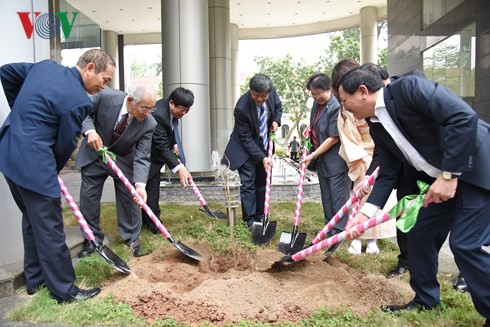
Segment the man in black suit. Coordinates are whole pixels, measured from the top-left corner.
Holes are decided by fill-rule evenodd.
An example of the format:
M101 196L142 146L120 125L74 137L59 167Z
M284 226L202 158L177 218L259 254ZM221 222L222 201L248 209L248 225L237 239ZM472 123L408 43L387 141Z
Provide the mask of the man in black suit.
M352 221L345 226L347 230L373 216L378 209L384 205L400 174L400 164L415 168L416 173L413 177L430 185L424 200L424 207L420 209L415 226L408 232L408 256L411 275L410 282L416 297L407 304L384 306L383 311L393 312L401 310L432 309L440 304L440 288L437 279L438 253L450 230L449 243L457 264L465 278L475 307L490 323L490 280L487 275L490 270L490 255L481 247L490 243L490 173L490 125L479 119L474 111L462 100L442 85L414 76L403 76L384 87L380 76L361 67L352 70L345 74L340 81L339 95L344 109L350 111L357 119L366 118L379 155L380 174L366 203ZM354 239L360 235L355 229L349 232Z
M247 223L249 229L253 224L254 220L262 219L264 208L266 176L266 167L273 164L267 157L268 141L268 135L271 130L275 132L281 124L282 104L272 84L272 80L267 76L260 73L251 78L249 85L250 90L241 96L237 102L234 112L235 124L223 157L222 163L232 170L238 170L241 181L240 191L242 210L242 220Z
M182 87L177 87L170 95L168 99L166 98L158 100L156 104L156 109L153 113L153 116L158 123L153 134L151 148L151 164L146 189L148 198L147 203L154 214L159 218L161 213L159 205L160 191L160 171L165 163L173 173L178 173L182 187L186 187L190 174L182 162L179 161L177 156L183 157L183 151L179 148L176 136L177 130L173 129L173 125L178 124L178 120L188 113L194 102L194 97L193 92ZM159 232L155 224L143 209L142 211L143 225L155 234Z

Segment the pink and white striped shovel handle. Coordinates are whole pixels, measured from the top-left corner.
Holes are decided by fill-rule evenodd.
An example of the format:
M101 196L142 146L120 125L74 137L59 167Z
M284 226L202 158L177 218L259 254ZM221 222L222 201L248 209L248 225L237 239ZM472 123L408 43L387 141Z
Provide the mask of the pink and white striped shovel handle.
M322 250L346 239L347 237L347 233L348 232L344 231L331 237L316 244L314 244L307 248L293 255L292 258L295 262L303 259L308 255ZM391 218L387 211L381 216L376 216L368 220L361 224L354 226L353 228L362 233L368 229L387 221Z
M268 215L269 213L270 199L271 183L272 171L272 166L268 164L266 172L266 184L264 210L264 215ZM269 137L268 154L268 158L272 161L273 143L272 137Z
M196 196L197 196L200 203L203 207L207 205L207 204L204 198L199 190L192 177L188 177L188 182Z
M70 194L68 190L60 176L58 176L59 185L66 201L76 218L80 225L83 232L88 240L89 241L94 241L95 237L92 231L87 222L84 218L83 215L79 209L73 198Z
M296 205L294 220L293 222L294 226L298 226L299 224L301 207L302 205L302 196L304 184L306 165L305 163L302 163L300 167L300 174L298 187L298 191ZM308 154L308 152L305 145L305 147L303 147L303 152L301 160L304 160Z
M348 211L352 206L355 203L359 200L360 192L360 187L354 194L334 216L325 226L315 237L312 241L312 244L316 244L322 240L328 232L332 230L333 226L340 221L340 220ZM372 186L379 173L379 167L377 167L375 171L369 176L367 180L364 181L363 186L367 188L368 187Z
M165 228L157 217L137 192L133 186L112 159L110 155L107 152L103 153L105 157L109 166L124 184L129 191L137 200L139 204L145 211L161 232L166 238L170 238L171 236L167 229Z

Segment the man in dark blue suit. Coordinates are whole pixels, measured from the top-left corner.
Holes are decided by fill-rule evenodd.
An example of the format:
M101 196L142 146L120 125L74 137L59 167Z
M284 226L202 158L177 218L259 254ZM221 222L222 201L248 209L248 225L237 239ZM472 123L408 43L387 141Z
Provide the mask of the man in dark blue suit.
M65 236L62 217L60 192L57 176L66 163L76 146L75 137L80 134L82 122L93 106L86 92L93 94L101 90L111 81L115 66L113 59L102 50L93 49L82 54L75 67L67 68L48 60L37 63L17 63L4 65L0 69L0 76L6 97L12 110L0 130L0 171L4 174L14 199L22 213L22 227L24 246L24 272L28 294L34 294L40 286L46 285L54 299L61 302L91 298L100 292L99 288L84 290L78 288L74 283L76 279L68 249L65 243Z
M440 288L437 280L438 252L450 232L449 243L459 269L464 276L475 307L487 320L488 326L490 318L490 255L482 247L490 243L490 125L479 119L471 107L442 85L414 76L403 76L383 88L383 83L379 75L361 67L352 70L344 75L340 81L339 95L344 109L353 113L355 117L368 119L372 136L379 156L380 174L366 203L352 221L346 227L347 231L352 226L368 219L385 203L398 178L401 164L415 168L416 174L412 178L430 184L415 225L408 233L408 258L411 275L410 282L416 297L407 304L384 306L383 311L393 312L401 310L432 309L440 304ZM353 229L351 237L358 237L359 233Z
M240 191L242 210L242 219L250 228L255 220L260 220L264 210L266 175L266 167L273 162L267 158L268 135L271 130L275 132L281 124L282 104L272 84L272 80L267 76L260 73L251 78L249 85L250 89L238 99L234 112L235 124L221 163L233 170L238 170L241 181ZM263 124L261 130L261 120Z

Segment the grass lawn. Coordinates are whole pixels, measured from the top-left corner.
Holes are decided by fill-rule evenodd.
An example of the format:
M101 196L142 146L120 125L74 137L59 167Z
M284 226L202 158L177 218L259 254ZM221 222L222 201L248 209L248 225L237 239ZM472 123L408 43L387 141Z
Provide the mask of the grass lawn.
M473 307L469 295L453 290L447 277L440 276L443 309L420 312L408 312L395 315L386 314L378 310L372 312L366 317L360 317L348 310L336 310L325 308L317 312L311 317L295 323L277 323L270 326L374 326L378 327L407 326L483 326L483 320ZM133 315L129 306L117 300L113 297L99 298L89 301L58 305L50 297L47 290L43 289L26 304L11 313L10 318L19 321L61 323L77 326L148 326L147 322ZM173 237L183 242L197 241L209 244L216 254L228 254L231 248L229 227L226 223L205 218L198 210L198 206L185 206L177 204L165 204L162 208L163 221L166 228L171 232ZM387 240L381 240L377 243L381 251L380 255L360 256L353 256L348 253L345 245L336 252L336 257L351 267L360 270L383 275L395 266L398 252L397 245ZM110 277L112 268L96 255L81 259L76 265L77 284L83 287L94 287L99 286ZM103 204L101 215L101 226L111 241L110 248L126 261L131 257L128 249L123 246L115 222L116 213L114 204ZM276 235L270 244L262 247L276 249L281 231L290 231L295 202L272 203L273 220L278 222ZM301 221L301 231L313 235L323 224L321 203L305 202L302 207L302 217L309 217ZM252 243L249 231L238 221L234 231L235 246L241 249L254 252L257 246ZM148 253L161 246L173 246L160 235L154 235L145 230L141 236L141 246L144 252ZM157 321L151 326L186 326L171 319ZM64 209L65 224L70 225L78 224L68 207ZM242 321L237 326L269 326L269 324L253 323ZM211 208L226 211L223 207L215 203L210 203Z

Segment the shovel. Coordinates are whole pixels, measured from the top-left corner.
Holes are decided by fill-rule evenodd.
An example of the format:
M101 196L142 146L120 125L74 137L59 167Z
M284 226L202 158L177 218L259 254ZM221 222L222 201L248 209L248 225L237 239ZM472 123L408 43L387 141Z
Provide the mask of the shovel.
M105 147L98 150L99 154L101 154L103 160L114 172L124 184L131 194L137 199L138 203L148 215L160 231L169 242L176 248L185 255L195 260L199 260L203 257L199 253L182 243L173 239L171 235L168 231L163 225L158 218L137 192L133 186L115 163L106 147Z
M273 263L272 267L276 267L284 264L285 263L293 263L302 260L307 256L314 253L322 250L346 239L347 237L347 231L344 231L331 237L316 244L311 245L308 247L292 255L288 255ZM376 216L364 222L353 227L358 231L362 233L371 228L378 225L391 219L388 212L386 212L381 216Z
M339 222L344 215L348 213L349 209L361 198L359 188L351 197L339 210L329 222L325 226L315 237L312 241L310 245L314 245L321 241L325 236L328 232L332 230L334 225ZM373 185L379 173L379 167L377 167L375 171L369 176L367 180L364 180L363 187L369 187Z
M83 232L86 237L94 246L97 252L103 259L117 270L125 274L129 274L132 272L125 261L118 256L111 250L106 246L102 246L98 244L93 233L91 229L84 218L77 205L70 194L64 183L62 179L58 175L58 179L62 194L64 195L66 201L70 207L80 225Z
M305 244L306 238L306 233L299 233L298 230L302 200L303 187L305 176L306 166L304 162L300 168L300 175L295 213L293 224L293 229L291 233L285 232L282 233L280 239L278 247L279 251L285 254L293 254L301 250ZM307 146L303 146L303 151L302 160L304 160L308 154Z
M251 231L252 239L255 244L263 244L268 242L272 239L276 231L277 221L269 221L270 190L272 175L272 166L268 165L266 173L266 187L264 209L264 215L262 221L254 221ZM274 144L271 136L269 136L268 157L272 161L272 153Z
M210 209L205 200L194 181L191 176L187 179L189 183L196 196L197 196L203 209L200 208L199 211L203 212L206 216L219 220L224 220L228 221L228 215L227 215L220 210L212 211Z

